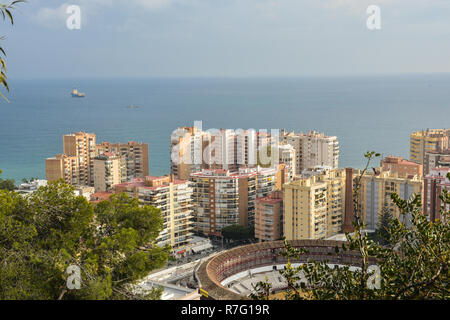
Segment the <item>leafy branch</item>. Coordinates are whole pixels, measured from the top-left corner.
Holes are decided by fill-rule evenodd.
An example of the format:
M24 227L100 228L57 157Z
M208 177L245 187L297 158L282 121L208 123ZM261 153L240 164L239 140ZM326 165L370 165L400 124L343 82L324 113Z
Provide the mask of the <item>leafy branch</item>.
M0 85L3 86L9 93L9 86L7 80L7 70L5 58L6 58L6 53L1 45L1 41L2 41L6 38L0 35ZM26 0L16 0L6 4L0 4L0 15L4 21L8 19L12 26L14 24L14 19L11 11L15 9L18 4L26 2ZM8 102L9 101L0 90L0 96Z

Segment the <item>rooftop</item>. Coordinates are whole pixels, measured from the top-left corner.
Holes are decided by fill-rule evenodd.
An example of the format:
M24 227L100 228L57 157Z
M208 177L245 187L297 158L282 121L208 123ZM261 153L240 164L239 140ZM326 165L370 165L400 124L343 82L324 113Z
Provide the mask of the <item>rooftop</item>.
M283 199L279 199L268 197L263 197L261 198L257 198L256 201L262 203L269 204L273 204L282 203L283 201Z
M417 131L412 133L411 135L414 136L419 136L438 137L444 136L450 134L450 129L425 129L427 130Z
M206 178L212 177L215 178L227 178L236 179L249 177L259 175L257 174L262 174L275 173L277 169L271 168L263 168L259 167L251 168L243 167L238 170L240 171L235 171L220 169L204 169L200 172L191 173L191 177Z
M382 163L391 164L397 164L413 166L417 167L421 166L420 164L407 160L397 156L386 156L382 161L381 159Z
M291 132L284 131L283 134L285 136L294 137L298 137L302 136L305 137L309 137L331 139L337 139L337 137L335 136L328 136L324 134L326 133L321 133L314 131L309 130L306 134L302 132L298 133L295 133L295 131L291 131Z
M164 176L158 177L152 176L148 176L144 178L146 179L140 178L135 178L128 182L123 183L115 185L115 187L124 188L136 187L137 188L142 188L150 190L156 190L160 188L168 187L171 183L175 185L184 184L188 182L187 180L179 180L169 176Z
M407 176L399 174L398 172L389 170L384 170L381 168L374 168L374 170L365 172L364 176L365 178L372 177L383 179L388 179L405 180L409 180L412 182L421 182L422 180L422 176L418 175L407 175Z
M265 197L257 198L257 202L260 202L268 204L274 204L283 202L283 192L278 190L272 192L267 196Z
M101 201L109 200L109 199L112 194L113 193L107 192L98 192L91 195L91 202L94 203L103 202Z
M440 185L445 186L446 186L450 185L450 181L447 177L447 174L450 173L450 168L443 167L441 168L433 168L430 172L425 178L425 179L430 180L428 179L440 181Z
M141 283L139 287L144 290L150 290L154 287L156 288L161 287L163 288L163 292L160 300L196 300L201 296L197 294L197 290L192 289L166 283L147 280Z

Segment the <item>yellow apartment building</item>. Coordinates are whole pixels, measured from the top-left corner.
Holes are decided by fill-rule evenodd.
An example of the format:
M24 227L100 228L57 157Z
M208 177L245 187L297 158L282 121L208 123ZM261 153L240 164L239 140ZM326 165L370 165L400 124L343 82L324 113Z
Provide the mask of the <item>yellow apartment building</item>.
M114 153L108 152L94 158L94 187L96 192L105 192L110 191L114 189L114 185L119 184L126 181L127 176L126 173L126 167L125 158L118 156Z
M63 135L63 154L50 158L46 159L46 177L48 181L54 181L62 179L68 184L80 186L99 186L104 184L105 176L99 174L100 181L95 182L94 165L94 159L107 153L113 153L124 159L125 171L121 170L121 181L126 181L136 177L144 178L149 172L148 144L144 143L131 142L125 143L112 143L106 142L96 145L96 135L92 133L77 132L79 133Z
M46 179L49 181L56 181L62 179L67 184L71 184L76 185L79 183L78 176L78 171L79 167L78 162L78 158L74 156L68 156L64 154L59 154L52 158L46 159Z
M363 176L361 181L360 198L362 213L366 224L366 228L370 230L374 230L378 229L379 221L384 209L388 210L397 217L399 217L399 210L394 204L391 199L391 194L395 193L404 199L408 199L415 194L423 195L423 178L419 175L403 175L398 172L390 170L385 171L381 167L373 171L369 171ZM405 223L410 226L410 217L405 217Z
M287 240L310 239L325 239L341 232L344 215L345 205L345 170L341 169L321 169L297 180L284 185L283 190L284 191L283 233Z
M450 129L429 129L427 130L413 132L410 136L410 160L420 164L424 165L425 155L427 152L438 151L442 151L448 149L449 145Z
M93 177L93 160L96 155L95 153L96 139L96 135L92 133L78 132L74 134L63 135L63 153L70 157L76 157L78 165L78 170L76 170L77 175L73 178L77 180L77 184L90 186L94 184Z

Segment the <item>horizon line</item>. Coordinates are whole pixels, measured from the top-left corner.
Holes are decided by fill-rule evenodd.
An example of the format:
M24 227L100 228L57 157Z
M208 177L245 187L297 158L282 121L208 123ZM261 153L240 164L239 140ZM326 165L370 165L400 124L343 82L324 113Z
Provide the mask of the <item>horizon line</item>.
M45 77L23 76L8 76L8 81L21 80L60 80L83 79L100 79L98 80L107 79L168 79L166 80L175 79L224 79L235 80L243 79L241 80L250 79L302 79L347 78L389 77L404 76L443 76L450 75L450 72L444 71L446 72L407 72L377 73L344 74L328 74L288 75L228 75L230 76L222 75L189 75L185 76L181 75L153 75L145 76L141 75L129 76L111 75L107 76L93 76L89 75L81 76L53 76Z

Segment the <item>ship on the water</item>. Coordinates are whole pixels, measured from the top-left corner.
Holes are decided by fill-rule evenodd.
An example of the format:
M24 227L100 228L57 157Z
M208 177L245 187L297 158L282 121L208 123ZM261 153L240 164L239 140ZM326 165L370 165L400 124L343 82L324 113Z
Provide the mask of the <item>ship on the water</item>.
M85 97L85 94L80 92L79 93L77 89L73 89L72 93L71 91L71 96L75 98L80 98Z

